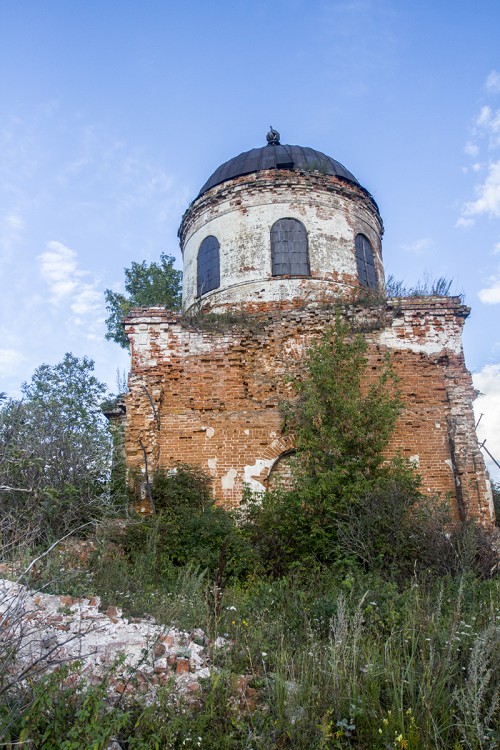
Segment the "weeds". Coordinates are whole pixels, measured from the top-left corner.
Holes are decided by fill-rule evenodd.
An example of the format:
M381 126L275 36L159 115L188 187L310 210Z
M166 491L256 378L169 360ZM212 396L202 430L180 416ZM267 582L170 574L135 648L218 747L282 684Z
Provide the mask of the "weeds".
M448 279L444 277L438 277L434 279L427 273L422 280L418 280L415 286L406 286L404 282L396 279L393 275L389 275L386 284L386 293L388 297L395 298L438 296L445 296L443 297L453 296L451 290L453 283L453 279Z
M217 609L210 594L214 582L198 569L180 568L162 590L142 592L140 576L145 571L144 560L136 571L129 567L129 596L123 600L133 612L150 603L159 621L176 619L205 629L213 643L218 636L225 637L226 648L213 648L214 672L194 701L178 704L166 686L150 706L137 701L125 706L109 704L98 687L84 686L68 693L56 677L32 685L26 708L7 736L10 742L36 738L35 748L105 748L110 737L114 736L124 750L151 748L236 748L260 750L343 750L386 750L390 747L415 750L465 748L473 750L493 750L498 737L500 675L496 669L500 639L499 580L479 581L470 574L437 582L412 580L399 591L394 584L371 574L349 574L341 578L329 571L300 573L275 581L257 578L244 584L235 582L219 594Z
M264 318L261 314L248 312L243 309L239 311L229 310L221 313L209 312L199 309L180 318L180 322L184 327L204 331L219 333L225 333L235 329L245 329L253 333L258 333L262 328Z

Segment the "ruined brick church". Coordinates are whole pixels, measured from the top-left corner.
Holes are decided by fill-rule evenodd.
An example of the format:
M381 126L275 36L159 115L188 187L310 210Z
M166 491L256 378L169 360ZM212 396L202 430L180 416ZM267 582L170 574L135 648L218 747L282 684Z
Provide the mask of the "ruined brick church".
M238 505L245 485L262 492L287 475L294 448L293 435L282 433L281 402L291 396L287 376L299 372L306 351L332 321L339 306L364 332L368 346L367 378L378 371L388 351L400 381L403 404L388 454L398 451L417 465L426 491L450 497L456 516L474 516L487 525L493 518L491 487L476 437L472 404L475 393L463 356L461 332L469 311L458 297L385 298L382 253L383 223L375 199L341 163L312 148L280 144L279 134L271 128L265 146L247 151L221 165L209 178L183 216L179 232L184 267L182 315L158 307L134 309L123 323L131 345L131 369L126 406L126 458L128 467L151 473L158 467L169 468L180 462L198 465L212 475L215 498L226 506Z

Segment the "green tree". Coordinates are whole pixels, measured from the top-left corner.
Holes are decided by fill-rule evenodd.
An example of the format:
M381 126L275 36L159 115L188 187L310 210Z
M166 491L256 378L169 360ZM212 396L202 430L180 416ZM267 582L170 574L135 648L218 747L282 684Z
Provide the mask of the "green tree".
M414 504L418 496L418 480L405 462L386 463L384 453L392 433L400 408L396 377L388 358L382 361L378 376L372 377L368 368L367 345L363 337L352 333L349 326L338 317L334 325L326 331L322 339L311 347L305 359L303 375L292 382L297 398L284 406L285 429L295 434L294 485L291 491L281 490L266 493L261 503L250 503L248 530L267 566L280 576L294 563L331 563L346 555L338 534L355 505L371 497L374 503L388 491L405 499L405 509ZM384 517L379 524L382 535L390 532L390 522Z
M303 485L313 485L315 493L323 488L330 495L332 488L371 478L384 460L383 453L391 436L400 407L396 377L388 357L384 359L380 373L372 383L368 383L368 376L365 339L360 335L352 335L348 324L337 317L335 324L326 331L322 339L311 347L306 358L304 376L292 382L298 399L285 407L286 427L295 434L299 469L298 477Z
M53 366L44 364L37 368L30 382L22 385L23 399L4 400L0 406L0 525L4 544L16 545L21 542L32 544L47 543L97 516L102 515L109 503L107 497L107 481L109 476L111 443L108 429L100 408L106 386L93 375L94 363L88 357L79 358L68 352L61 362Z
M174 258L162 252L159 263L153 262L148 265L145 261L141 263L133 262L130 268L124 269L125 275L125 294L113 291L109 289L105 290L106 307L109 313L106 323L107 330L106 338L115 342L124 348L129 348L129 343L121 323L123 317L127 315L133 307L150 306L163 306L168 309L179 310L181 302L181 292L182 272L173 268Z

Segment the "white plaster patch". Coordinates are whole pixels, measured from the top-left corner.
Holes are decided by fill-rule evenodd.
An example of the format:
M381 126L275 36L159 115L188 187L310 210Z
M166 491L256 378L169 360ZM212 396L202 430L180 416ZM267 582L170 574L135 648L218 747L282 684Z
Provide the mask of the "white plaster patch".
M208 438L212 438L215 433L215 429L214 428L209 426L210 427L207 427L205 431L206 433L206 437Z
M462 349L460 332L440 329L437 329L431 322L424 339L416 338L411 321L405 321L405 325L397 324L395 321L390 329L386 329L379 335L378 340L380 344L389 348L408 350L429 355L437 354L446 349L450 350L457 354L461 353Z
M254 465L246 465L244 468L244 482L253 492L263 492L265 489L261 482L258 478L262 476L263 469L267 469L267 475L274 461L273 459L256 459Z
M207 460L207 464L209 469L211 473L215 473L217 468L217 459L215 456L214 458L210 458Z
M244 434L248 436L250 434L250 430L249 429L245 429L244 432Z
M438 422L436 422L435 425L436 428L439 429L441 428L441 424Z
M420 465L420 459L418 454L416 454L409 457L410 464L411 462L415 467L419 467Z
M495 510L494 506L492 486L490 481L488 477L486 479L486 486L487 496L486 498L488 506L490 517L492 521L495 519Z
M221 484L222 490L232 490L234 487L234 481L237 475L237 471L233 468L228 470L227 474L221 477Z
M304 355L304 347L302 343L295 340L296 339L291 338L286 341L283 347L283 351L284 355L288 358L294 359L298 362Z
M451 459L445 459L445 464L447 464L453 472L455 484L458 488L461 484L459 477L455 474L454 466L453 463Z

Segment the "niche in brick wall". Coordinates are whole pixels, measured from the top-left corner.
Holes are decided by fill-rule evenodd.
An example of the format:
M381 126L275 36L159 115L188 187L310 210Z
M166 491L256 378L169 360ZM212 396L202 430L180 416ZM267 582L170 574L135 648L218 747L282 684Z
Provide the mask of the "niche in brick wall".
M267 480L267 489L272 490L279 488L282 488L287 490L292 489L293 481L293 464L295 451L288 451L278 456L271 468Z

